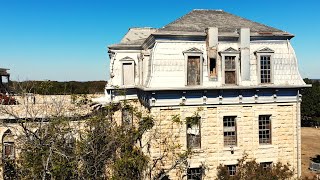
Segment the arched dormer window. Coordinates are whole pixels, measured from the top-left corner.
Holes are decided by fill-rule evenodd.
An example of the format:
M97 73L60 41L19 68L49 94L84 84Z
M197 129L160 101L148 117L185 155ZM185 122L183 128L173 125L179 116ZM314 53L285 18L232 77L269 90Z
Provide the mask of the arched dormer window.
M263 84L272 84L273 82L274 77L273 76L273 57L274 51L271 49L267 47L265 47L255 52L255 53L257 57L257 69L258 83Z
M6 159L14 159L15 157L15 151L14 140L14 136L11 131L12 130L6 130L2 138L2 144L3 158Z
M134 86L135 84L135 64L134 59L131 58L127 56L127 57L124 58L120 60L121 64L121 84L124 86Z
M194 47L192 48L187 50L183 52L185 59L185 85L188 86L193 86L202 85L203 73L203 52L200 50Z
M239 84L239 62L239 51L231 47L230 47L225 50L220 52L222 59L222 80L223 84L230 85L235 85Z

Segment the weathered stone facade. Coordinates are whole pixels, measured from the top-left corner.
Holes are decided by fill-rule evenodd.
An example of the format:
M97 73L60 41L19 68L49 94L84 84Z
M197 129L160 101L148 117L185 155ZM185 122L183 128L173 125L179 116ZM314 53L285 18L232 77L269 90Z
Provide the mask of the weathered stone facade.
M195 149L192 157L188 159L188 166L192 168L202 166L206 166L204 179L211 179L215 178L217 173L216 169L220 164L229 165L237 164L237 159L240 159L244 153L248 154L250 158L255 158L257 162L276 162L289 163L295 171L296 175L299 171L300 153L300 127L297 120L300 103L273 103L271 104L257 104L235 105L201 106L189 107L185 106L166 108L164 107L152 108L151 113L156 117L160 117L156 127L159 135L154 141L161 142L161 137L170 134L176 135L175 143L179 143L182 151L187 149L186 140L186 129L185 118L193 115L197 111L201 117L201 148ZM224 146L223 125L223 116L236 116L237 130L237 145L231 148ZM258 121L259 115L271 115L272 137L272 144L264 145L259 144L259 126ZM162 152L158 142L151 146L150 155L154 157L160 156ZM184 179L185 172L179 172L177 169L170 171L169 175L171 179ZM179 114L183 123L179 124L172 122L172 116ZM168 161L167 168L175 162Z
M167 146L176 148L173 153L167 154L163 164L158 169L173 169L167 172L169 179L189 179L187 172L193 168L202 168L204 172L203 179L214 179L217 173L216 169L220 164L227 165L235 165L244 154L260 163L289 163L297 178L301 175L300 105L301 101L300 89L307 87L299 73L297 59L293 48L290 43L290 39L294 37L292 34L230 14L220 10L194 10L173 22L159 29L145 28L131 28L119 44L109 46L110 64L110 78L109 83L106 87L106 101L118 102L124 99L139 99L143 107L149 110L156 120L156 127L145 137L144 142L150 142L151 146L145 150L154 161L168 152ZM186 151L188 142L187 137L192 137L198 143L200 135L200 147L192 148L192 156L188 158L184 168L177 167L171 168L177 158L177 153ZM200 124L193 127L186 123L187 119L195 115L197 112L200 118ZM120 96L116 93L117 89L127 89L127 96ZM225 144L228 137L237 143L230 146ZM181 122L176 122L178 116ZM233 124L228 128L228 123Z

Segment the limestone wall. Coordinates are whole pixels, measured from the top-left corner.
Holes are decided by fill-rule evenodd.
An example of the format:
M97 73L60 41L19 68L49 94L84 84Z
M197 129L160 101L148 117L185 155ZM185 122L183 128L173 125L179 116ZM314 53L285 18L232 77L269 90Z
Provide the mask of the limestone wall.
M156 158L163 154L160 142L166 137L171 134L173 144L181 144L180 151L186 150L186 129L185 118L191 116L197 111L201 117L201 148L194 150L194 154L188 160L189 167L198 167L203 164L206 167L204 179L213 179L216 175L216 168L219 164L230 165L237 163L237 159L241 158L244 152L248 154L250 158L255 158L257 162L271 162L275 163L279 161L283 163L289 163L297 175L299 167L297 164L300 158L299 151L296 149L300 147L299 137L297 140L297 135L300 136L299 132L300 126L297 130L297 114L300 110L296 103L275 103L273 104L228 105L210 106L203 107L199 109L198 107L183 106L171 108L152 108L151 113L156 117L161 117L157 121L155 128L158 135L154 137L153 143L149 150L151 157ZM234 154L231 153L230 147L225 147L223 139L223 116L237 116L237 145L234 149ZM271 115L272 132L272 144L268 145L259 145L259 134L258 121L259 115ZM180 171L176 169L169 172L170 179L187 179L182 177L187 171ZM172 123L172 115L178 114L181 118L182 124L176 123ZM164 167L168 168L175 160L173 156L166 161Z

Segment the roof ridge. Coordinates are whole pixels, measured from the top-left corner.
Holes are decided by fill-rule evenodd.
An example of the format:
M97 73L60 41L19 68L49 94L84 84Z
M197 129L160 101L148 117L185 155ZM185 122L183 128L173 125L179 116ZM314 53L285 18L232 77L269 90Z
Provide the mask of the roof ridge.
M215 11L224 12L224 10L220 9L194 9L191 11Z
M156 29L158 28L150 27L130 27L129 30L132 29Z

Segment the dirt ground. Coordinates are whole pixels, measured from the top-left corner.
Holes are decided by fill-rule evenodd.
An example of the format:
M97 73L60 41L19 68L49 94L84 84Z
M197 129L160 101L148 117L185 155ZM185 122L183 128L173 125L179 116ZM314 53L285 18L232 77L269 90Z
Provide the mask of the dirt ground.
M302 178L307 177L311 178L315 176L316 174L308 169L309 167L310 162L310 158L313 158L317 156L315 155L320 155L320 128L316 129L316 128L307 127L303 127L301 131L301 139L302 145L301 149L302 159Z

